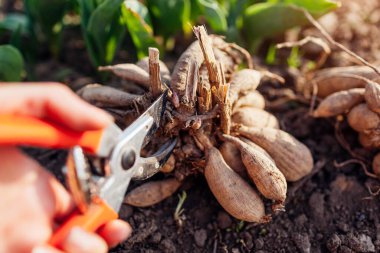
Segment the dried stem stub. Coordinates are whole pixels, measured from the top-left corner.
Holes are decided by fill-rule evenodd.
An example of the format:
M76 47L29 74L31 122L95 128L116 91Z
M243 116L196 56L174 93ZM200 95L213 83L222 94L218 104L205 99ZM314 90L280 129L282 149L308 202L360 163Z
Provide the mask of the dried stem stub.
M150 86L153 98L157 97L161 94L163 90L161 78L160 73L159 54L159 50L156 48L149 48L149 68Z
M224 73L222 65L217 63L214 53L212 49L212 45L209 37L203 25L194 28L194 32L196 36L199 41L203 54L209 75L209 79L213 96L219 105L221 112L221 128L224 133L229 134L231 126L231 105L230 101L228 97L228 86L225 80Z

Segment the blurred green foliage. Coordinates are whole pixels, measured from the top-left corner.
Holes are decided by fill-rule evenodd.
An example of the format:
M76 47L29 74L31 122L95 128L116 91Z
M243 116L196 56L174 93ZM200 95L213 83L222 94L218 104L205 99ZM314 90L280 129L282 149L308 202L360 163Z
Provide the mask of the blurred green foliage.
M0 48L0 81L21 81L24 65L23 58L19 50L13 46L11 45L1 45Z
M338 7L339 3L329 0L188 0L45 0L24 0L25 14L15 13L9 13L0 23L0 37L3 31L11 32L9 43L20 49L28 60L30 52L39 47L44 43L48 45L51 53L58 57L60 53L62 32L66 24L65 17L79 17L82 36L90 59L94 67L112 63L119 48L127 49L128 55L135 55L140 59L148 54L148 47L158 47L163 53L172 46L175 40L191 40L191 29L194 24L205 24L212 32L224 35L229 41L233 41L251 49L255 45L264 38L275 36L294 26L306 25L307 21L299 8L306 8L313 16L318 17ZM30 42L28 46L23 45L22 41L24 37L29 38Z

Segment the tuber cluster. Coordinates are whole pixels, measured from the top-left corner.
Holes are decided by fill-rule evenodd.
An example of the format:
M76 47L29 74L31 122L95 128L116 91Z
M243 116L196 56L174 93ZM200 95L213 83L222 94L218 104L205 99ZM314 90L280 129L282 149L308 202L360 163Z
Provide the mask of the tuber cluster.
M273 114L265 110L265 99L256 89L264 77L276 75L253 69L251 57L247 51L235 44L225 42L222 37L207 34L203 26L193 27L194 34L197 38L180 57L171 74L165 64L159 60L159 51L154 48L149 48L149 56L134 64L122 64L100 67L99 71L110 71L123 80L111 87L97 84L88 85L77 92L86 100L106 110L115 116L117 124L124 128L141 113L164 90L169 89L169 98L162 127L150 145L141 152L148 154L169 138L178 137L177 145L168 161L161 170L165 179L142 184L128 193L125 198L125 203L133 206L144 207L158 203L172 194L179 188L186 177L192 174L203 172L210 189L222 207L234 217L245 221L262 223L270 221L270 214L267 216L263 199L271 199L273 213L283 209L287 191L287 182L294 182L311 172L313 165L313 158L308 148L289 134L281 130L279 122Z
M378 150L380 147L380 85L375 81L379 77L374 71L367 67L363 66L353 66L349 67L337 67L320 71L315 75L315 79L318 89L318 95L323 99L313 113L313 117L319 117L324 118L345 115L348 123L351 128L358 132L358 141L365 149L372 150ZM380 170L379 163L380 153L373 158L373 170L377 176Z

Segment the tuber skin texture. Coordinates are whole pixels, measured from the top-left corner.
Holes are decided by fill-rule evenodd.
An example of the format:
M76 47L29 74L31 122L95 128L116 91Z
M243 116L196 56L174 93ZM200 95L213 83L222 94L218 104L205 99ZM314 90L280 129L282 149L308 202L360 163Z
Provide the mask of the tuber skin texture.
M348 111L353 107L363 102L364 98L364 88L356 88L352 89L346 90L336 92L324 98L312 115L315 117L330 117L339 115L344 113Z
M160 181L153 181L145 183L129 192L124 199L124 203L132 206L139 207L147 207L155 204L160 202L169 197L175 192L176 192L181 185L181 182L176 180L175 178L171 178Z
M241 153L241 157L244 164L250 177L255 184L257 188L263 195L265 197L276 201L275 208L277 209L280 205L283 209L282 203L283 204L286 198L287 185L285 177L277 167L274 161L267 152L255 144L251 143L249 144L243 141L236 137L226 135L222 135L224 139L233 143L239 149Z
M282 172L287 181L294 182L300 179L310 173L313 167L313 158L311 152L305 145L289 134L279 129L269 128L260 128L240 126L237 131L238 134L247 138L265 150L272 158L281 172Z
M247 178L247 172L245 167L241 159L240 160L241 155L239 149L237 149L235 145L230 142L225 142L218 148L221 153L225 161L230 167L231 168L243 178Z
M254 189L235 172L230 168L224 160L220 152L214 147L209 147L207 150L207 164L204 173L205 173L205 177L210 188L217 200L226 211L237 219L252 222L262 223L268 221L268 217L266 216L263 202Z
M367 132L378 128L380 123L380 118L378 114L372 111L368 108L367 104L363 103L352 108L352 109L348 114L348 122L351 127L358 132Z
M380 85L374 82L368 82L366 85L364 94L365 100L369 109L373 111L373 112L380 113Z
M99 107L115 107L128 106L132 105L138 99L142 97L141 95L137 95L121 91L117 89L110 87L97 84L89 84L77 91L77 94L83 98L83 99L92 104Z
M380 153L377 153L374 157L372 163L372 168L375 175L380 179Z
M174 155L172 154L167 161L160 169L160 171L164 173L168 173L172 172L175 168L175 166L176 160Z
M263 127L274 128L279 128L279 123L276 117L270 113L264 110L256 108L250 107L241 107L234 112L232 116L232 122L236 124L241 124L250 127L260 127L265 128Z
M238 100L234 103L233 108L233 113L237 111L239 108L244 107L252 107L260 109L264 109L265 107L265 100L263 96L257 91L256 90L252 90L247 92L245 92L247 93L238 98Z
M244 69L237 72L232 75L230 83L229 96L230 101L233 105L238 99L240 94L251 90L255 90L258 86L260 84L261 78L262 76L260 72L252 69Z
M116 75L123 79L134 82L138 84L147 89L149 89L150 85L150 83L149 72L147 72L143 69L134 64L127 63L125 64L120 64L109 66L101 66L97 69L100 71L108 71L112 72Z
M351 66L349 67L341 67L329 68L317 71L313 79L316 83L318 88L318 96L323 98L338 91L346 90L354 88L365 88L367 81L353 77L354 75L364 77L369 79L373 79L377 77L377 74L372 70L366 66Z
M378 134L374 133L368 133L370 134L363 133L359 133L358 138L360 144L366 149L371 150L376 148L380 148L380 137Z

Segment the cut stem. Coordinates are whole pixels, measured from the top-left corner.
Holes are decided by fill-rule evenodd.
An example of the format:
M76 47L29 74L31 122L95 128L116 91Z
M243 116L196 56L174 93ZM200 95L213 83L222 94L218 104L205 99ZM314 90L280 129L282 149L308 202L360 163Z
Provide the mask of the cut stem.
M156 98L162 93L162 83L160 75L159 53L159 50L156 48L149 47L149 68L150 86L153 97Z

